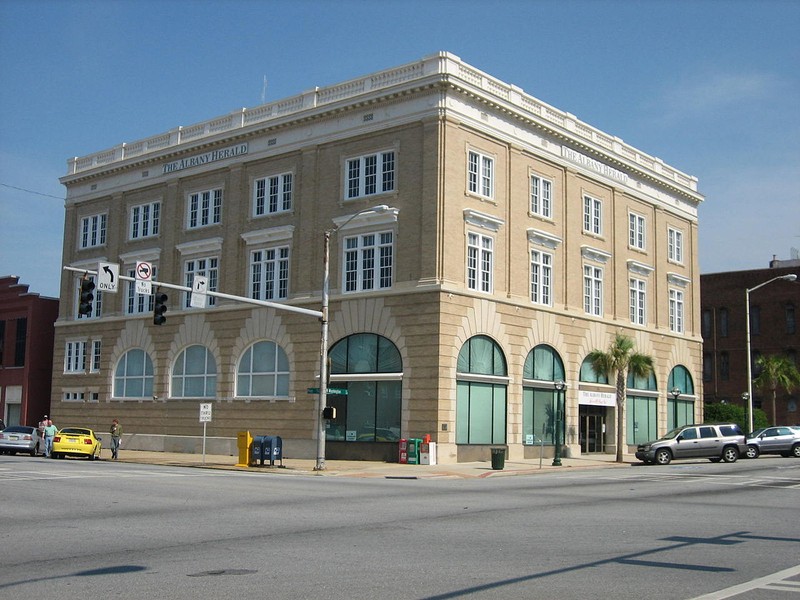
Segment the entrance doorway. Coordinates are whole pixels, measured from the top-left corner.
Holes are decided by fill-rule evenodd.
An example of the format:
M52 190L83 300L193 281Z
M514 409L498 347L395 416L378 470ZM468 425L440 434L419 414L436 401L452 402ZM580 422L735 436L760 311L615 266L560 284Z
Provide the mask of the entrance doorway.
M605 415L606 411L603 407L587 405L581 405L579 410L580 428L580 441L582 453L601 453L605 452Z

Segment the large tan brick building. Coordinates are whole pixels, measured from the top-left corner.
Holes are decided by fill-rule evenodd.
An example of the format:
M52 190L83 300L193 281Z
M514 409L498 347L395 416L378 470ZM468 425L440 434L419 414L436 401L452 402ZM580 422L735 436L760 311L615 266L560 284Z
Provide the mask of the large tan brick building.
M614 388L583 363L591 349L605 349L617 331L635 338L637 350L655 358L656 370L648 382L631 381L625 437L630 445L702 416L697 208L701 200L696 179L447 54L441 53L405 65L68 161L64 262L73 268L96 270L98 261L120 263L121 274L131 275L137 260L152 263L157 281L189 286L198 275L206 277L210 291L319 310L323 293L323 232L332 229L330 263L330 386L349 390L347 396L328 396L338 414L327 425L327 457L396 457L397 439L431 434L443 463L488 458L491 446L507 445L510 458L553 453L553 430L560 426L569 453L615 451ZM212 296L206 308L192 308L186 293L170 291L166 324L153 325L151 296L137 294L129 281L115 294L99 293L90 316L78 318L79 273L65 270L56 339L52 412L60 424L81 423L102 430L117 417L139 447L197 450L202 431L197 405L213 402L213 419L206 430L212 449L235 452L237 431L281 435L286 456L315 456L318 399L306 391L319 383L320 323L307 315ZM556 390L557 381L567 382L563 396Z

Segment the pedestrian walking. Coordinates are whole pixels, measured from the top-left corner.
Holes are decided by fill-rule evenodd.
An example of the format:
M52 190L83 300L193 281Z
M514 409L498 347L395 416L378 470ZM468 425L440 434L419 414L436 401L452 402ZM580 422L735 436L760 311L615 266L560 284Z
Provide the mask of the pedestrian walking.
M47 424L44 428L44 442L45 440L44 456L50 458L52 453L54 435L57 433L57 427L53 424L52 420L48 419Z
M117 461L118 457L119 448L121 444L121 438L123 429L118 419L114 419L111 426L110 430L111 436L111 443L112 459Z

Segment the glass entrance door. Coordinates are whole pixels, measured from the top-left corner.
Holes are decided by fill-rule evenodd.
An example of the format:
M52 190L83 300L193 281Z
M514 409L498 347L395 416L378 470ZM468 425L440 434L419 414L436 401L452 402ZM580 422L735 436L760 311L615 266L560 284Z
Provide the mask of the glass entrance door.
M604 444L605 424L605 411L602 407L582 405L580 408L580 440L582 453L603 453L605 450Z

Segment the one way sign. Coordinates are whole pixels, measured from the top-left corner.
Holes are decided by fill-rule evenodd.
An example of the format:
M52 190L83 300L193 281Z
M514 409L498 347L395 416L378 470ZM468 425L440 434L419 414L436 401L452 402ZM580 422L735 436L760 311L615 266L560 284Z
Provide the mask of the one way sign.
M97 290L103 292L117 293L118 289L119 271L119 265L115 263L99 262L97 270Z

